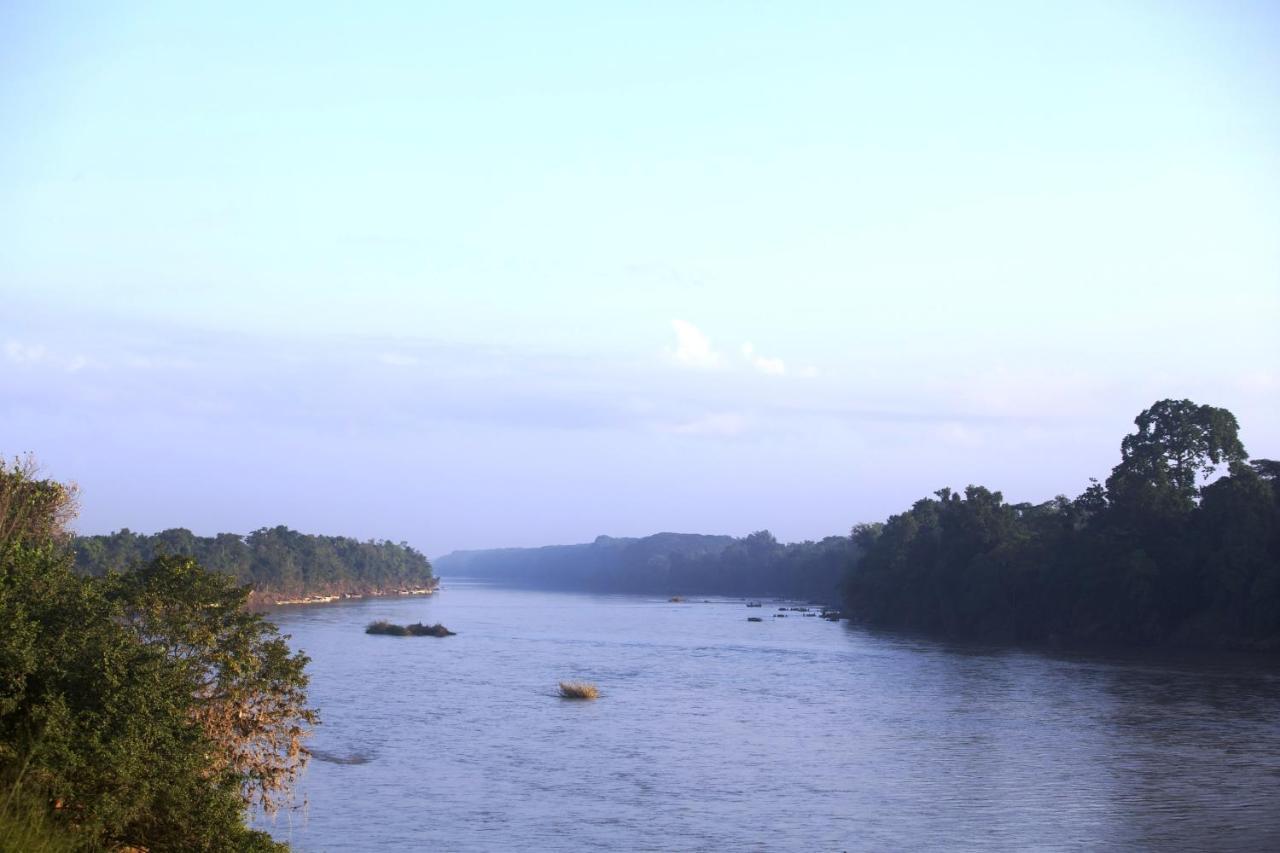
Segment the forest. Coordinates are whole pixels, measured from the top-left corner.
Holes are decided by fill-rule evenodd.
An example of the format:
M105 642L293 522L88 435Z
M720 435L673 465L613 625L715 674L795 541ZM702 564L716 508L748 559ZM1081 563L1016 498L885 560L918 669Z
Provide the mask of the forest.
M742 538L694 534L661 533L639 539L602 536L587 544L455 552L438 559L435 566L448 576L473 577L522 586L588 590L598 592L698 595L764 596L834 601L839 584L858 547L848 536L832 536L817 542L780 544L769 531L758 531Z
M1280 649L1280 461L1248 458L1232 412L1186 400L1161 400L1136 417L1136 431L1122 439L1121 459L1109 476L1074 499L1062 496L1041 504L1007 503L1000 492L972 485L960 493L944 488L882 524L858 525L852 535L863 554L850 568L843 587L847 611L867 625L961 638L1042 643L1121 643Z
M407 544L384 541L362 541L346 537L303 534L282 526L258 529L246 536L223 532L212 537L198 537L188 530L177 527L148 536L125 529L106 535L77 536L74 541L76 570L94 577L148 563L159 555L188 556L207 569L227 575L237 583L252 585L257 596L285 597L340 594L364 594L430 587L435 583L432 566L424 555Z

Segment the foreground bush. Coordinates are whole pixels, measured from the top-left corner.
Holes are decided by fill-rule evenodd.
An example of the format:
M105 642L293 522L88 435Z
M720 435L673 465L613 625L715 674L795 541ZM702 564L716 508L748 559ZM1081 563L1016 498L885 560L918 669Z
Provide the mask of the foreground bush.
M287 849L245 826L245 806L254 799L269 808L287 800L289 786L307 756L300 742L316 715L305 706L305 657L292 654L272 625L241 610L247 591L183 558L164 558L125 577L83 578L74 574L60 525L68 510L49 481L33 481L30 468L0 464L0 534L0 784L5 810L0 821L6 849L58 850L59 837L70 836L78 850L136 847L157 851L258 851Z

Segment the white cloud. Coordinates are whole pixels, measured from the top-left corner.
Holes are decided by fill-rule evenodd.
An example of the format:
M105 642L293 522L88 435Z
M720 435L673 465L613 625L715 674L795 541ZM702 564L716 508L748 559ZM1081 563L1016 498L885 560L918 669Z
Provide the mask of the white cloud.
M946 422L937 426L934 430L935 437L943 444L951 447L964 448L977 448L984 443L982 434L972 427L959 422Z
M20 364L38 362L44 359L46 355L45 347L38 345L29 345L11 339L6 342L4 349L5 355L9 361Z
M11 363L23 365L32 365L41 364L55 368L60 368L68 372L76 372L91 364L84 355L63 356L50 352L45 346L38 344L26 344L18 340L8 339L3 349L5 357Z
M390 352L384 352L378 356L378 360L385 365L401 367L406 366L412 366L418 364L420 360L412 356Z
M729 413L714 413L699 417L693 420L665 427L663 431L679 434L724 437L740 435L747 428L747 418L739 413Z
M819 372L816 366L809 365L802 368L798 371L797 375L803 378L816 378Z
M677 337L677 345L671 356L678 363L688 367L700 369L714 369L720 367L723 361L721 355L713 349L709 339L696 327L686 321L677 319L671 321Z
M756 353L753 344L747 342L742 345L741 351L744 358L758 371L767 375L786 375L786 363L780 358L763 356Z

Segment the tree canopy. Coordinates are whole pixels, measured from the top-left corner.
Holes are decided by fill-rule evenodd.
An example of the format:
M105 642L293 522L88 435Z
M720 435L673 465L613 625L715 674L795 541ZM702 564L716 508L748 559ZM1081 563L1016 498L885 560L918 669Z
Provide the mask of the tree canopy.
M346 537L303 534L283 526L259 529L246 536L223 532L211 537L201 537L184 528L173 528L149 536L124 529L107 535L79 536L74 541L76 567L85 574L103 575L111 571L126 571L162 556L189 556L205 568L228 576L237 583L251 585L259 596L291 597L318 594L365 594L431 586L434 582L432 566L424 555L404 542L364 541Z
M1039 505L1007 503L1000 493L972 485L959 495L945 488L881 525L858 528L853 535L865 553L850 569L845 584L847 609L868 624L956 636L1041 641L1091 641L1280 647L1280 464L1264 459L1248 464L1235 417L1227 410L1185 401L1161 400L1138 416L1136 432L1122 439L1121 459L1104 486L1096 482L1073 501L1063 496ZM1223 465L1226 475L1208 480Z
M1189 400L1160 400L1138 415L1135 421L1137 432L1124 438L1121 445L1121 460L1108 480L1108 489L1113 499L1124 500L1141 491L1163 493L1180 502L1182 508L1188 508L1196 499L1201 479L1212 475L1221 463L1229 466L1245 461L1247 455L1238 437L1238 424L1233 414L1226 409L1196 404Z
M306 657L291 652L272 624L243 610L246 590L184 558L161 558L131 574L84 577L73 572L65 528L67 488L37 477L29 465L0 463L0 616L0 789L6 806L0 816L0 850L30 845L26 827L41 826L76 849L139 848L157 850L224 851L283 850L283 846L245 826L245 806L254 798L270 806L286 801L291 779L306 757L300 742L316 716L306 703Z

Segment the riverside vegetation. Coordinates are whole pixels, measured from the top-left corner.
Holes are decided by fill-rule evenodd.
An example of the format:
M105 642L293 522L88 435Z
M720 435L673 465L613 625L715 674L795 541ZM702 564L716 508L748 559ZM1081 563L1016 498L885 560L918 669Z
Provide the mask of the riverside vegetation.
M943 489L882 524L858 526L851 537L862 553L846 577L846 610L865 624L961 637L1015 641L1187 645L1280 649L1280 461L1247 458L1235 417L1228 410L1181 400L1161 400L1135 418L1136 432L1123 438L1120 461L1103 484L1096 481L1074 500L1061 496L1042 504L1008 504L999 492L971 485L962 494Z
M999 641L1192 645L1280 649L1280 461L1249 458L1239 437L1238 421L1227 409L1167 398L1157 402L1135 418L1136 432L1122 439L1120 461L1105 482L1095 482L1076 498L1060 496L1043 503L1008 503L1000 492L973 484L959 493L947 487L882 523L856 525L849 536L832 536L817 542L781 544L766 530L742 538L666 533L634 540L602 536L587 544L453 553L436 561L444 572L520 585L602 591L780 597L842 603L844 615L875 627Z
M273 625L245 608L248 591L228 575L204 570L188 556L160 556L128 572L86 577L74 572L71 539L65 527L74 513L75 489L37 476L33 464L0 461L0 674L0 851L87 850L279 851L287 848L245 825L246 809L255 802L269 811L290 805L293 783L308 758L302 742L318 718L306 700L306 657L292 652Z
M258 529L247 536L224 532L211 537L196 536L189 530L176 528L145 536L126 529L107 535L81 536L74 539L76 569L86 574L98 576L149 562L161 554L191 557L206 568L227 575L240 584L253 585L253 603L287 602L301 598L428 591L436 584L431 564L423 554L404 542L362 541L346 537L303 534L282 526Z
M451 631L441 624L427 625L420 623L405 625L394 624L384 620L379 620L369 624L365 630L365 634L376 635L401 636L425 636L440 637L455 636L456 632Z

